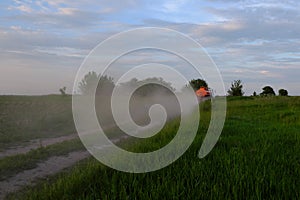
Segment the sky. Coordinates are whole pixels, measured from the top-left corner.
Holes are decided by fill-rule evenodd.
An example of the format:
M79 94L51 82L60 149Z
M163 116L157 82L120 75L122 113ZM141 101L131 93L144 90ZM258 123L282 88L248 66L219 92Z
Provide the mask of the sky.
M275 0L156 0L149 1L145 0L87 0L83 1L65 0L1 0L0 8L0 94L16 94L35 95L59 93L59 88L66 86L68 93L72 91L74 80L78 69L90 51L102 41L117 33L135 28L150 27L170 28L188 35L202 45L218 67L223 78L227 90L233 80L241 79L244 86L245 95L250 95L255 91L259 94L264 86L269 85L273 87L276 92L282 88L287 89L290 95L300 95L300 1L296 0L279 1ZM170 65L175 63L172 57L166 57L160 55L152 56L155 61L160 57L162 61ZM197 78L190 72L190 78ZM149 54L145 54L144 58L149 58Z

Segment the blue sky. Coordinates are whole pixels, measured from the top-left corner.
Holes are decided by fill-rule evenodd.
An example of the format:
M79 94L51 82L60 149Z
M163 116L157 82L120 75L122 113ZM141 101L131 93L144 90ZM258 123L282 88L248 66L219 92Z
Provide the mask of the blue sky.
M277 1L273 0L214 0L192 1L184 0L162 1L125 0L121 1L107 0L87 0L83 1L61 0L15 0L11 1L3 0L0 3L0 94L42 94L57 93L60 87L65 86L71 91L76 72L89 51L106 38L116 33L134 28L151 26L170 28L185 33L197 41L204 47L220 69L227 89L233 80L239 79L243 81L246 94L250 96L255 90L258 94L263 86L270 85L277 91L281 88L287 89L291 95L300 95L300 72L299 68L300 60L300 2L296 0ZM170 60L171 64L175 60Z

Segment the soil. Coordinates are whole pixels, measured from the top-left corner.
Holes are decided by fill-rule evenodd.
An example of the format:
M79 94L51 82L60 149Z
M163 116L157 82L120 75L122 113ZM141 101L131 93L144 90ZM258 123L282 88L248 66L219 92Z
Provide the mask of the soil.
M49 158L44 162L40 162L36 168L28 170L23 171L8 179L0 182L0 199L3 199L8 193L15 192L23 188L24 186L33 185L35 184L37 180L44 179L76 164L77 162L90 156L89 151L76 151L70 153L67 155L58 156L54 156ZM13 155L20 154L24 154L33 149L36 149L42 146L47 146L64 141L70 140L79 136L74 134L74 135L63 136L55 138L39 139L33 140L26 146L19 146L12 148L0 153L0 158ZM127 136L123 137L117 138L110 140L114 143L117 143L127 138ZM106 146L99 146L98 149L106 148Z
M30 140L29 142L21 145L9 147L7 150L0 152L0 159L9 156L11 156L19 154L23 154L27 153L31 150L40 148L41 147L45 147L53 144L58 143L65 141L71 140L79 136L76 134L71 134L73 135L59 136L61 137L51 138L46 138Z
M70 153L66 156L55 156L51 157L47 160L44 162L39 163L37 167L33 169L23 171L23 172L17 174L13 177L9 178L8 180L2 181L0 183L0 199L2 199L9 193L14 192L22 188L27 185L32 185L39 179L44 179L49 176L57 173L64 169L69 167L73 165L77 162L91 155L86 151L78 151L76 152L72 152Z

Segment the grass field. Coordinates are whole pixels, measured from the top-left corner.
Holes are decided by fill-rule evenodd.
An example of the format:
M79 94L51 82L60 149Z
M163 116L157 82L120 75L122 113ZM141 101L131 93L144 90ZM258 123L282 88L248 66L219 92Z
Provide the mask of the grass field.
M0 150L12 145L25 142L31 140L31 139L53 137L74 133L76 133L72 116L71 103L71 96L47 95L49 96L0 96Z
M300 101L300 97L242 97L240 98L228 98L228 108L226 122L220 139L211 153L203 159L199 159L197 155L208 126L210 115L210 106L208 101L201 105L201 122L195 141L184 155L174 163L163 169L151 173L139 174L123 173L104 166L92 158L82 162L67 172L62 173L51 178L49 182L42 182L37 186L9 196L12 199L126 199L250 199L300 199L300 193ZM178 124L175 120L165 126L162 134L155 138L143 142L130 144L127 148L137 151L143 152L161 144L166 144L173 136Z

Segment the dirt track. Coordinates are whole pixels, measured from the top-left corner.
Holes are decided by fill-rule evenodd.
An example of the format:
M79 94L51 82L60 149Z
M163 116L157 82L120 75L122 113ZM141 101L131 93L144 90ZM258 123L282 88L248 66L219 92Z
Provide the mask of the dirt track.
M35 185L36 180L46 178L59 172L66 168L71 167L79 161L90 156L90 154L86 151L76 151L70 153L67 155L58 156L54 156L49 158L44 162L40 162L36 168L28 170L23 171L8 179L0 182L0 200L2 199L9 193L17 191L28 185ZM26 153L32 149L40 147L40 143L36 140L27 146L23 146L18 148L5 151L6 155L10 154L11 155L22 153ZM64 136L56 138L51 138L42 140L43 146L47 146L64 141L73 139L79 135L70 135L68 136ZM117 143L127 138L127 136L123 137L110 140L114 143ZM106 148L107 146L96 147L99 149ZM5 157L2 151L1 156Z
M38 179L45 178L50 175L53 175L59 172L64 169L73 165L77 162L91 155L86 151L78 151L76 152L72 152L70 153L66 156L57 156L51 157L47 160L46 161L41 163L35 168L30 170L26 170L22 172L17 174L13 177L7 180L0 182L0 199L3 199L8 193L16 191L27 185L35 184L33 183Z
M30 150L37 149L41 147L44 147L57 143L74 139L75 138L79 136L77 134L73 134L71 135L64 136L53 138L48 138L36 139L29 141L31 142L26 143L23 145L15 146L11 147L4 151L0 152L0 159L9 156L11 156L19 154L24 154L30 151Z

